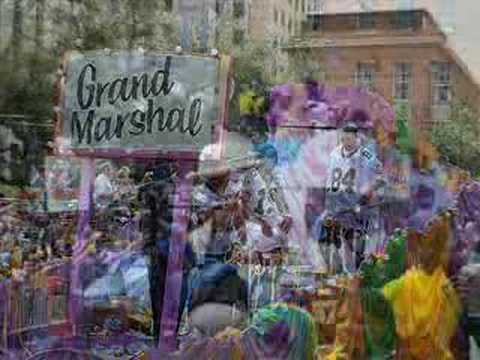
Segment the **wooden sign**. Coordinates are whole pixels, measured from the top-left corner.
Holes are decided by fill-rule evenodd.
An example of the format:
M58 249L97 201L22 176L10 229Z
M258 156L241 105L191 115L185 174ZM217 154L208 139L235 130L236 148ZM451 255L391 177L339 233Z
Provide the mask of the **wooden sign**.
M205 145L215 142L214 128L222 128L227 98L227 80L230 61L229 57L211 57L168 55L130 51L110 52L102 50L84 53L68 53L65 57L63 65L63 78L61 82L57 130L57 148L62 153L74 153L78 155L86 155L114 157L125 156L133 157L137 156L158 157L161 153L188 154L198 154Z

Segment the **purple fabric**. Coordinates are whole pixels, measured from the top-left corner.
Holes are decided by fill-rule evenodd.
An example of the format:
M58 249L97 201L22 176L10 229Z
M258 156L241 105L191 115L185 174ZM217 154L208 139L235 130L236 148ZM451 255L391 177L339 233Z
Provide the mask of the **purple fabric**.
M283 123L287 122L288 118L288 110L293 94L292 89L290 84L285 84L283 85L275 86L272 90L270 98L270 110L267 116L267 122L269 126L275 127Z
M380 124L385 129L387 133L394 133L396 129L395 124L395 117L394 110L384 98L380 95L356 88L341 87L335 88L329 88L314 81L310 81L305 84L306 95L303 100L302 97L294 98L293 84L285 84L279 85L273 88L270 98L270 110L267 116L267 122L272 128L288 121L288 115L289 107L296 101L303 101L305 110L304 115L306 119L300 119L301 121L314 119L321 116L327 115L325 126L341 127L348 121L355 121L360 128L371 129ZM325 104L329 110L320 110Z
M471 182L464 185L457 197L456 202L457 212L453 222L453 229L455 238L455 242L450 261L449 272L451 276L456 275L461 268L467 264L472 252L480 242L480 183L476 182Z

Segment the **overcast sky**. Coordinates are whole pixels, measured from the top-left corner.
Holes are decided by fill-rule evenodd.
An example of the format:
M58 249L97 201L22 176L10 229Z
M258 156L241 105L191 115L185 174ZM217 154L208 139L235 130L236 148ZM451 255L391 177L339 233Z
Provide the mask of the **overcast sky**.
M480 0L435 0L440 4L450 2L455 4L453 15L454 21L452 22L454 26L453 31L447 35L449 35L450 44L464 60L471 71L475 73L477 81L480 81ZM441 23L444 23L443 18Z

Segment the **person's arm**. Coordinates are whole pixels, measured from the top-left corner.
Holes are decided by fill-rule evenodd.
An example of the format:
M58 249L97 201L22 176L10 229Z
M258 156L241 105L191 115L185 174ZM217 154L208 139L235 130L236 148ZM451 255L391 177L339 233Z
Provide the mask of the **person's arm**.
M248 213L247 217L252 221L256 222L262 226L262 231L265 236L270 237L273 235L273 231L272 226L265 217L266 212L264 207L269 200L268 197L272 194L268 194L268 190L264 180L260 172L256 171L253 171L246 176L250 177L246 183L249 185L243 190L250 196L245 199L246 209L248 209ZM274 195L274 205L278 212L278 214L282 219L278 225L281 231L286 234L290 231L293 221L288 211L288 207L283 194L283 189L277 187L277 191Z
M360 205L366 205L374 198L378 195L379 190L385 187L386 182L383 170L383 165L377 157L365 148L361 150L361 160L360 167L362 174L362 181L365 181L366 185L361 191L362 195L360 201Z
M202 226L211 219L213 218L216 212L222 211L223 206L219 205L211 206L212 207L194 205L192 208L191 223L191 227L194 229Z

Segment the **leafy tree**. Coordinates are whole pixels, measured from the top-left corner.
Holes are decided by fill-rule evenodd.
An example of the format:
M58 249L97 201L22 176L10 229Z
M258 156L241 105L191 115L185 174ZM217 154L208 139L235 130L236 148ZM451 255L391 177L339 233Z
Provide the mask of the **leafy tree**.
M23 114L36 117L36 121L48 121L52 116L55 74L62 53L67 50L87 50L107 48L115 49L136 48L140 47L153 50L171 50L173 45L178 43L178 35L176 31L175 17L166 12L164 3L147 0L113 0L109 1L91 0L68 0L56 2L50 2L43 0L35 0L35 14L33 18L26 17L26 1L14 0L11 37L7 46L0 53L0 113Z
M469 170L471 174L478 177L480 174L480 128L479 115L468 104L461 102L453 106L448 120L443 122L439 122L431 129L431 142L435 145L442 156L451 163L464 169Z

